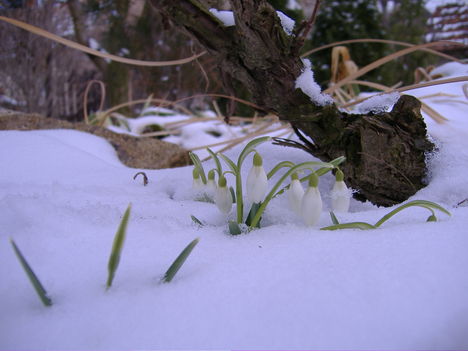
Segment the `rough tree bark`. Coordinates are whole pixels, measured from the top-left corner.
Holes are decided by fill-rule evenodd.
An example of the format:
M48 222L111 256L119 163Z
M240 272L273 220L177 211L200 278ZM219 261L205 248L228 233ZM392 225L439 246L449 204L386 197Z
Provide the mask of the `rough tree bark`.
M432 143L427 139L426 128L421 115L419 101L411 96L402 96L390 113L358 115L349 115L338 110L335 105L318 106L300 89L295 89L295 81L305 67L299 53L303 39L299 28L291 37L285 33L274 9L264 0L230 0L235 19L236 26L226 27L196 0L150 0L153 6L164 13L171 21L197 39L218 62L226 88L239 83L247 88L253 101L266 111L276 113L281 120L289 122L297 132L304 144L295 144L325 162L343 155L348 159L342 167L345 174L345 181L358 192L354 195L361 200L367 199L378 205L388 206L404 201L425 185L426 167L426 154L433 149Z

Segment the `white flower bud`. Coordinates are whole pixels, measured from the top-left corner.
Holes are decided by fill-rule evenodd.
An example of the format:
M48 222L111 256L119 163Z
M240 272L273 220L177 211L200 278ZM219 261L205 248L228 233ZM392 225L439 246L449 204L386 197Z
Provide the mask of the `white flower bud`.
M199 191L203 190L204 185L202 181L198 170L197 167L194 167L193 172L193 176L192 189L198 192Z
M227 184L226 180L224 176L220 176L218 183L218 186L215 192L215 203L220 211L226 214L227 214L231 211L233 202L231 193L229 189L227 188Z
M351 192L346 185L343 180L343 174L341 170L337 170L336 175L336 180L333 187L331 192L331 196L332 208L334 212L339 212L346 213L349 209L351 196Z
M207 183L205 189L206 194L211 198L213 198L215 194L217 186L216 185L214 178L215 178L215 174L214 170L210 170L208 174L208 178Z
M318 187L318 176L313 172L311 176L310 175L309 185L302 199L301 208L301 212L304 222L307 226L311 226L317 223L320 217L322 210L322 201L320 193Z
M267 176L264 169L262 165L262 160L261 156L256 152L253 159L253 166L249 172L246 185L247 191L247 198L249 202L254 203L260 203L264 198L267 191L268 185L268 181Z
M288 190L288 197L289 203L291 208L296 214L301 215L301 205L302 199L304 195L304 190L301 183L298 178L297 174L295 172L291 177L291 182L290 186Z

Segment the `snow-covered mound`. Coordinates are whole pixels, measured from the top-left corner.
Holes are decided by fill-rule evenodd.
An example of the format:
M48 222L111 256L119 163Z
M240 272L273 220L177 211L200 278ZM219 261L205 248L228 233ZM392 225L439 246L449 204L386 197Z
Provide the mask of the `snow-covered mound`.
M320 227L329 225L330 191L333 181L331 174L321 177L319 188L323 196L324 210L316 227L306 227L289 208L286 195L275 198L267 209L260 229L235 237L227 235L227 220L212 203L195 201L191 190L192 167L145 171L150 181L146 187L132 177L138 170L120 165L113 149L103 139L74 131L0 131L0 258L0 349L376 349L468 349L468 299L468 254L468 190L466 176L468 165L468 122L461 82L448 85L419 89L410 93L419 97L434 96L423 100L450 119L443 125L426 118L429 130L440 150L430 161L430 185L411 198L434 201L448 209L453 216L438 214L438 222L425 223L429 212L416 208L401 212L377 230L319 231ZM127 237L113 287L106 292L107 262L115 233L123 212L130 202L133 206ZM50 308L42 306L8 242L9 237L13 238L43 283L54 303ZM279 161L304 162L311 157L298 150L263 144L258 149L268 170ZM352 200L350 213L338 216L343 221L376 221L390 210ZM197 236L200 242L170 284L160 284L159 279L182 249ZM458 97L449 99L432 95L442 90ZM206 224L202 228L194 224L189 215L194 215ZM230 158L237 158L240 146L226 153Z

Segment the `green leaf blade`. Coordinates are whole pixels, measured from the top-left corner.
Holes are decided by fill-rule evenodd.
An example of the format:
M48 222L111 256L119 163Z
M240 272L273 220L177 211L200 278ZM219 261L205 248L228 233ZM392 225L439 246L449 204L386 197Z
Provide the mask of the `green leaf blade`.
M171 265L164 275L162 279L163 283L169 283L174 277L179 270L185 262L188 257L194 248L198 243L200 239L196 238L183 250Z
M195 153L191 152L189 152L189 156L191 159L194 165L198 170L203 183L204 184L208 183L207 182L207 180L205 172L202 164L200 159L199 158Z
M358 229L363 230L376 229L376 227L368 223L364 222L351 222L349 223L336 224L334 225L320 228L320 230L330 230L349 229Z
M203 224L198 218L193 215L191 215L191 218L194 223L200 226L203 226Z
M11 237L10 242L13 248L14 252L30 281L44 306L48 307L53 305L51 298L47 294L45 289L34 272L21 252Z
M340 224L336 216L333 211L330 211L330 216L333 224L336 225Z
M126 235L126 231L130 215L131 209L131 204L129 204L124 214L120 223L117 231L114 238L112 249L109 259L108 264L108 278L106 284L106 289L109 289L112 285L113 280L120 261L121 254Z
M451 216L451 213L441 206L433 202L425 200L414 200L409 202L398 207L382 217L379 221L376 222L374 226L378 227L395 215L405 209L414 206L425 208L432 212L432 209L436 209L450 216Z
M239 225L236 221L229 221L228 224L229 233L232 235L238 235L242 234L242 232Z

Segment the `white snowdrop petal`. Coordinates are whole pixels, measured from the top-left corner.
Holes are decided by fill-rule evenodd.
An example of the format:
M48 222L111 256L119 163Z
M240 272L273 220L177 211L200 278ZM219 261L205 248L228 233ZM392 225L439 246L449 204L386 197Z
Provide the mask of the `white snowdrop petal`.
M215 192L215 203L220 211L226 214L227 214L231 211L232 205L233 203L231 194L228 188L226 187L218 187Z
M343 181L337 181L334 185L331 192L331 197L332 207L334 212L340 212L345 213L349 211L349 208L351 196L351 192Z
M212 179L208 179L207 183L205 187L205 191L208 196L212 197L216 194L215 193L217 187L215 181Z
M304 195L304 190L299 180L295 179L296 180L292 180L290 187L288 191L288 198L290 206L293 211L299 215L301 215L301 205L302 199Z
M249 172L247 179L247 185L246 183L247 193L247 198L249 202L254 203L258 203L263 201L265 195L268 187L268 181L267 176L262 166L253 166Z
M194 178L193 181L192 185L192 189L196 191L202 191L204 187L204 185L201 179L199 178Z
M301 205L301 212L304 222L307 226L311 226L317 223L320 217L322 210L322 201L320 193L317 187L308 187L303 197Z

